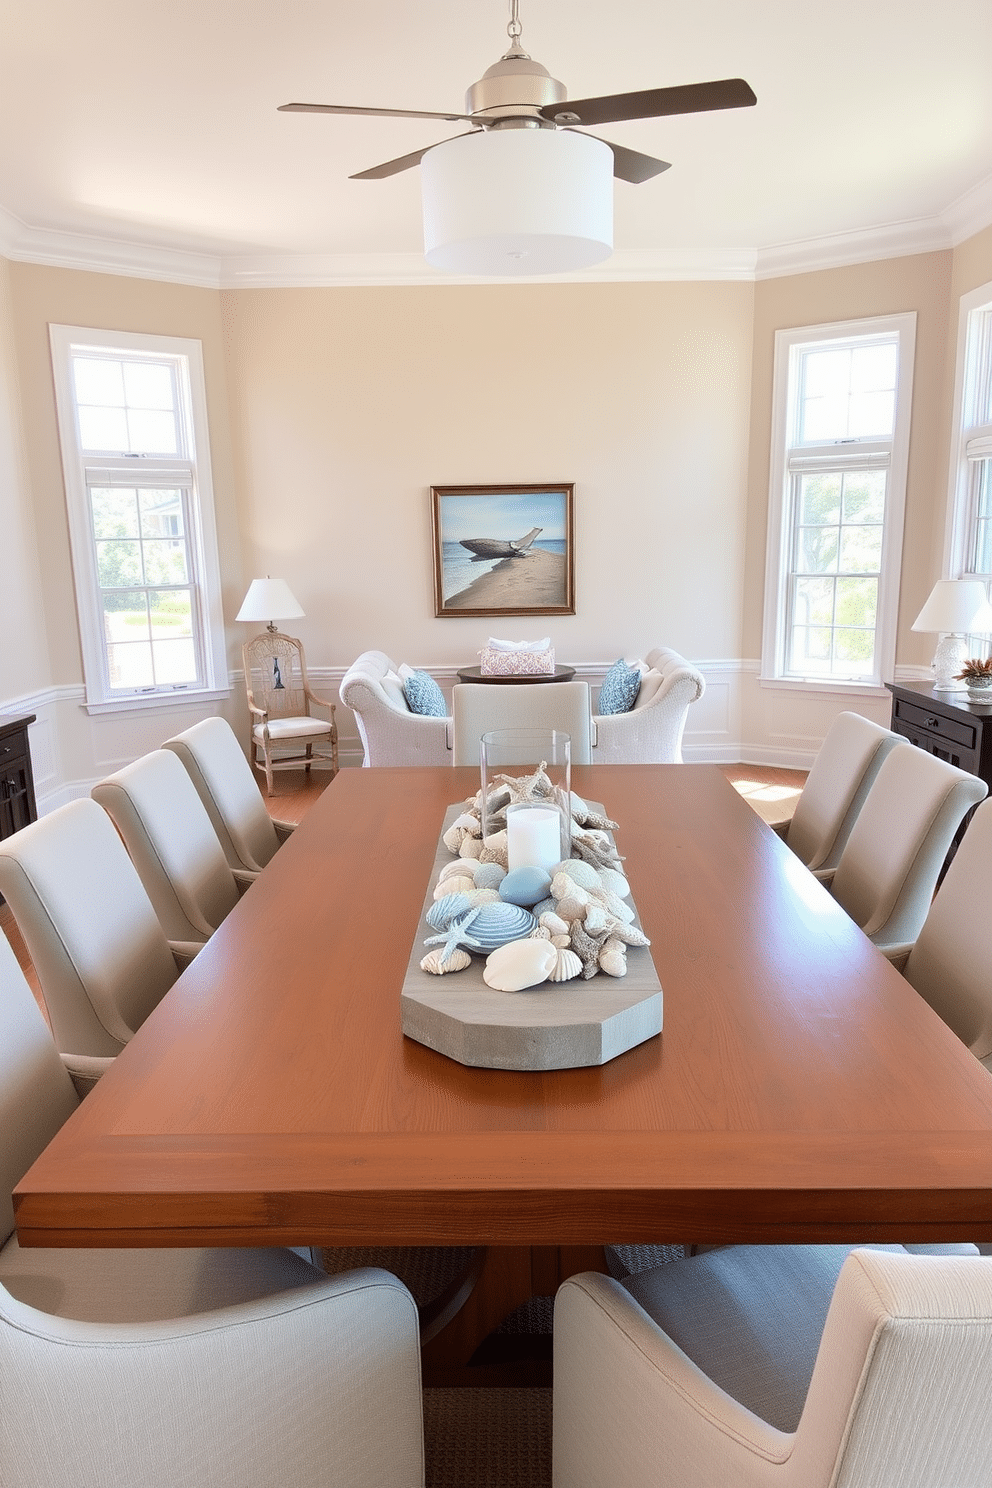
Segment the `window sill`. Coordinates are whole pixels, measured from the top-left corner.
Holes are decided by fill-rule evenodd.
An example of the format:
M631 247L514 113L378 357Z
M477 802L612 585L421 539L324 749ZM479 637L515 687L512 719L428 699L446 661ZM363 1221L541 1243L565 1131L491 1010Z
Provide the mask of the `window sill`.
M81 704L84 710L92 715L140 711L159 711L172 708L188 707L192 704L209 703L224 700L230 696L231 687L213 689L198 689L165 694L153 694L99 701L87 701Z
M871 682L858 682L853 680L807 679L800 679L759 676L758 680L760 687L807 693L818 693L830 696L842 695L885 698L890 697L887 688L882 684Z

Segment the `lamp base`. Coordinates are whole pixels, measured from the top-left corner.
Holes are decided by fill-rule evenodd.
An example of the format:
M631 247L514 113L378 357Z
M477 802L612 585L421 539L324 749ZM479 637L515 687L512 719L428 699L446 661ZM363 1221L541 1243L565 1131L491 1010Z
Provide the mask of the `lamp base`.
M967 683L956 676L967 657L968 648L965 636L960 633L951 633L941 637L932 662L935 690L949 692L967 692Z

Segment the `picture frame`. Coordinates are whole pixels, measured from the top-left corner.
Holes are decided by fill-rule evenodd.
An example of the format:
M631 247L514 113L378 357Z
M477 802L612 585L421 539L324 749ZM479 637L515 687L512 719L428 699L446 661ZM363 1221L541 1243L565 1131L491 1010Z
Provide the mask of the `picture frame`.
M431 486L435 611L436 618L574 615L574 553L573 482L511 485Z

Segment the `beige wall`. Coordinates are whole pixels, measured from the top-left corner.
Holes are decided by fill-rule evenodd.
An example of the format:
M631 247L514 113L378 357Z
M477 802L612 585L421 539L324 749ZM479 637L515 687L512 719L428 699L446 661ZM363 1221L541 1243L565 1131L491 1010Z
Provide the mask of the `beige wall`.
M298 626L315 661L345 664L371 645L408 662L472 664L490 632L523 637L550 631L559 655L571 661L610 660L666 642L699 657L737 656L743 590L742 547L751 348L753 285L712 284L242 291L224 293L242 539L251 572L287 577L308 615ZM575 482L576 616L512 621L434 618L429 490L432 484L532 483L543 481Z
M11 554L0 614L23 640L8 657L1 703L49 688L54 787L77 788L192 721L181 709L89 717L80 705L82 679L48 345L49 321L194 337L203 341L230 666L238 670L243 629L233 620L250 577L270 572L288 578L308 613L298 626L327 691L358 651L376 645L399 659L448 669L471 662L490 631L524 635L550 630L561 658L594 665L665 642L708 665L709 691L690 717L689 757L809 760L838 708L851 705L885 722L888 700L787 693L758 685L764 575L773 339L777 328L915 309L918 318L914 411L897 660L902 667L925 667L931 642L908 629L941 565L958 297L992 278L992 227L951 251L747 284L721 283L219 291L0 261L0 497ZM543 620L435 619L433 612L429 487L436 485L544 481L576 482L576 616ZM223 712L240 721L243 703L239 687Z

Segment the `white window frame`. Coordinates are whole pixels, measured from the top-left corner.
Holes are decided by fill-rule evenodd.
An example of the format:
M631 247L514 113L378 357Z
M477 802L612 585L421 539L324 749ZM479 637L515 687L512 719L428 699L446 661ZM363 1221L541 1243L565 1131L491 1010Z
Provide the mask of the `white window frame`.
M761 674L761 685L829 694L887 695L882 682L893 677L910 432L915 348L916 312L779 330L775 336L769 500ZM797 405L796 370L801 353L814 348L895 335L898 347L898 375L894 426L892 440L847 440L834 442L837 468L860 469L885 464L889 469L876 616L875 670L870 677L800 677L787 672L788 639L786 629L789 587L795 542L794 469L798 472L800 455L791 468L789 458ZM818 455L827 450L826 444L809 448Z
M230 694L226 657L220 571L209 446L206 395L201 342L191 339L52 324L49 329L75 591L84 672L87 712L96 713L175 706L219 700ZM157 483L182 487L189 522L188 541L192 572L194 631L201 673L201 685L167 685L124 692L110 687L88 488L95 484L128 484L128 475L144 484ZM178 364L181 420L186 448L178 457L136 456L119 452L85 452L81 449L71 354L82 350L143 358L167 358Z
M992 588L992 574L977 567L977 508L979 489L978 462L992 458L992 422L982 422L982 413L992 414L992 281L960 297L956 360L943 576L948 577L978 577ZM974 652L988 650L989 636L971 638Z

